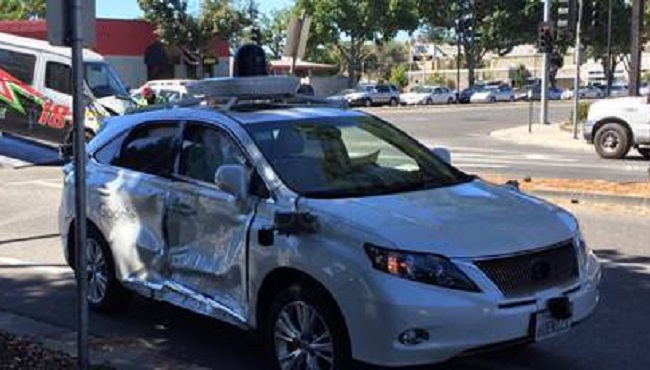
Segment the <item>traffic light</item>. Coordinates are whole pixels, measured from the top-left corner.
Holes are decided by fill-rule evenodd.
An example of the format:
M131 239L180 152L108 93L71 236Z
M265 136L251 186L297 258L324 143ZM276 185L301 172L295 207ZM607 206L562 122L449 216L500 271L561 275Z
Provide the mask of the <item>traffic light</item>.
M553 49L553 41L552 28L547 24L542 24L539 30L538 37L538 48L541 53L552 53Z
M261 45L261 32L259 28L257 27L253 27L251 31L251 40L254 44L259 45Z
M575 18L577 5L575 0L558 0L557 17L557 29L558 33L566 33L575 28L576 19Z

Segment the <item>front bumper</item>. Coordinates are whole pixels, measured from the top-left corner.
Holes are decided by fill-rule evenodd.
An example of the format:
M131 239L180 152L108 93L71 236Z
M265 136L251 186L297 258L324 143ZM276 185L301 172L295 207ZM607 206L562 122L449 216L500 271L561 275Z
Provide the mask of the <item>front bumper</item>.
M589 120L584 123L583 128L583 137L589 144L593 144L594 140L593 134L593 130L595 123L596 122L590 121Z
M352 303L341 305L349 329L353 358L370 364L384 366L405 366L431 364L498 344L533 340L532 325L535 314L546 310L548 299L567 296L572 306L571 324L581 322L592 313L599 299L598 288L601 277L601 272L595 257L591 256L591 268L575 283L538 292L533 296L510 301L493 292L472 293L450 290L407 281L387 275L378 275L376 284L382 286L383 294L377 294L372 287L365 284L360 290L350 287L339 293L345 296L343 300ZM409 329L425 330L429 336L428 340L416 345L405 345L398 340L400 334ZM359 302L363 295L363 305Z

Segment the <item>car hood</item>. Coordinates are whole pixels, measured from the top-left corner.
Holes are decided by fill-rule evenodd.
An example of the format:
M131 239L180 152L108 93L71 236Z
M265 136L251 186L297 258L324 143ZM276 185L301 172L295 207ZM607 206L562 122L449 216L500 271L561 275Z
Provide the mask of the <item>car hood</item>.
M619 98L603 100L599 100L591 105L592 108L598 108L600 109L614 107L618 108L623 107L631 107L645 104L647 98L643 97L623 97Z
M322 219L326 230L330 227L339 230L342 224L348 224L352 233L362 231L386 242L386 247L418 252L442 254L448 257L468 258L507 254L548 246L572 237L578 228L572 216L560 208L535 198L503 186L497 186L477 180L454 186L414 192L346 199L304 199L307 210Z

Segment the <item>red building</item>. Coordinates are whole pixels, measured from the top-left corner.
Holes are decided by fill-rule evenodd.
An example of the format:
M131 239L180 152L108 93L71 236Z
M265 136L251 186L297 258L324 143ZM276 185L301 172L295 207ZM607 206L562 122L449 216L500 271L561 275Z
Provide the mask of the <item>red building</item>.
M154 32L154 27L146 21L138 20L96 19L96 46L94 50L103 55L106 59L115 69L126 84L132 87L136 87L149 80L172 78L189 78L215 76L228 76L230 72L230 54L228 42L224 40L215 40L210 47L211 55L199 66L199 61L190 59L187 53L163 46L157 38ZM0 31L20 36L47 40L47 26L44 20L32 21L0 21Z

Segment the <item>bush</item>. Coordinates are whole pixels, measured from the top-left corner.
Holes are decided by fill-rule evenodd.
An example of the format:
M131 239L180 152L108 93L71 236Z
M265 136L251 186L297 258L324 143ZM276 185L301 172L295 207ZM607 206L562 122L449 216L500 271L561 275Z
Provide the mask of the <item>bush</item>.
M446 80L444 76L438 73L434 72L425 79L425 84L428 85L445 85L447 81Z
M404 64L395 66L391 70L390 77L389 81L400 88L403 88L408 85L408 79L406 66Z
M588 113L591 103L587 102L580 102L578 105L578 114L577 119L578 117L578 122L583 122L587 120ZM574 121L573 120L573 111L572 111L569 118L570 122Z

